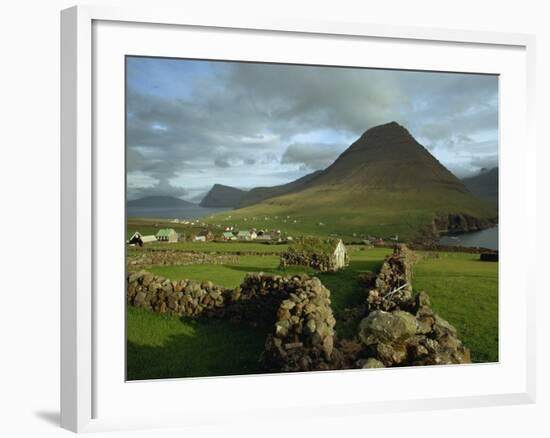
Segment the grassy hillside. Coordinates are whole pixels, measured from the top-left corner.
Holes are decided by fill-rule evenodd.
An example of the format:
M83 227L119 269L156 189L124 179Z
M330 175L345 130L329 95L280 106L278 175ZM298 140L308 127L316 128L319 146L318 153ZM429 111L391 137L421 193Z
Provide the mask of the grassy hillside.
M311 181L321 173L321 171L315 171L287 184L270 187L258 187L252 189L243 196L239 206L244 207L258 203L266 199L285 194L298 190L307 183Z
M388 238L397 234L400 240L409 240L420 236L424 230L429 229L435 216L459 212L477 217L493 217L497 214L493 207L465 193L457 192L451 198L446 191L358 189L351 191L349 187L340 186L313 187L304 191L270 199L252 206L215 215L205 221L214 224L230 224L245 228L251 227L283 230L291 235L307 234L325 236L335 235L349 239L361 236L372 235Z
M298 191L268 199L248 207L216 215L209 220L214 223L225 220L246 227L273 227L272 220L278 220L277 227L296 234L333 235L351 237L369 234L386 238L398 234L401 240L409 240L431 231L431 223L437 216L466 215L480 226L497 217L497 211L494 205L472 195L462 182L433 157L428 150L418 143L406 129L393 122L369 129L327 168L302 185Z
M486 262L480 262L478 254L454 253L446 253L440 252L424 258L413 267L413 285L416 291L426 291L431 299L433 309L458 329L459 337L472 353L472 361L477 362L494 362L498 360L498 263Z

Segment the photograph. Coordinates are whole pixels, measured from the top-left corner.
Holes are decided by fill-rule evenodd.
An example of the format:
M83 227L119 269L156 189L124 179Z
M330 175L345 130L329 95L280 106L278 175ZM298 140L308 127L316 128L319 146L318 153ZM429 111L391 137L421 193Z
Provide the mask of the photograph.
M292 64L227 60L190 59L125 55L125 156L126 174L125 235L126 339L126 380L138 380L245 375L315 371L369 370L382 368L499 363L499 75L478 73L387 69L353 66Z

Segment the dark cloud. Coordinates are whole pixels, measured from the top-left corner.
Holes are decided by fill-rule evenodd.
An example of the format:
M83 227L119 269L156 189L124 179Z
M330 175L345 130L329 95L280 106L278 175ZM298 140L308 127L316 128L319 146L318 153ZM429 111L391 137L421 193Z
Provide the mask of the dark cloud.
M147 196L171 196L184 199L189 193L189 191L182 187L173 185L167 180L162 180L151 186L136 186L130 183L127 188L127 196L128 200L138 199Z
M317 170L324 169L334 162L343 149L342 145L328 144L294 143L288 146L283 154L281 162L283 164L298 164L302 168L310 170Z
M289 182L283 175L302 175L310 170L326 167L350 144L370 127L393 120L402 124L446 166L457 169L475 169L489 155L496 156L498 134L498 79L492 76L256 64L172 61L166 68L163 60L157 59L141 74L133 74L127 90L127 165L129 192L147 194L165 190L190 199L215 182L245 187ZM137 73L143 64L135 63L130 66ZM177 192L184 186L187 192Z

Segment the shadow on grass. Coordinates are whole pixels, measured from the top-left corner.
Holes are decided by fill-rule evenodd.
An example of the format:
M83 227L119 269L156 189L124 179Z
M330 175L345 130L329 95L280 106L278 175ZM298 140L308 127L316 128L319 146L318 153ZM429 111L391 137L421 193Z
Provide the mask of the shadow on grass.
M185 326L183 331L173 334L165 332L160 345L149 345L145 342L136 341L139 333L129 333L129 339L127 343L127 380L158 379L167 378L220 376L261 373L258 360L263 349L266 337L271 327L267 325L255 327L243 324L236 324L221 320L194 320L181 317L180 322ZM152 321L150 329L155 331L154 319L148 318Z
M382 263L381 261L352 261L348 267L342 270L336 272L318 273L317 276L321 281L331 292L331 299L333 312L337 322L335 327L338 334L339 338L352 338L356 333L360 319L356 318L355 319L343 318L345 309L359 306L363 304L367 297L366 290L359 285L358 276L369 271L377 273Z
M127 375L128 380L160 379L166 378L221 376L261 373L258 361L263 350L267 334L273 329L272 324L263 324L257 327L241 324L234 324L224 320L216 320L177 318L154 314L141 309L128 307ZM352 337L356 332L358 321L341 318L345 309L362 304L366 298L366 291L360 287L357 278L359 274L369 271L377 272L381 266L382 260L360 260L351 262L350 266L340 271L332 273L316 273L310 268L300 266L283 269L266 269L262 271L268 274L291 275L299 273L315 274L331 292L332 307L337 321L336 329L340 338ZM225 265L224 267L239 272L262 272L255 266Z
M303 266L298 266L290 268L282 268L274 267L262 269L255 266L228 265L227 265L224 265L225 268L230 269L236 271L247 273L255 273L262 272L266 274L287 275L292 275L296 274L305 273L311 275L315 273L313 269Z
M382 265L382 260L364 260L352 261L348 267L336 272L317 272L310 268L303 266L299 266L282 269L273 269L263 271L267 274L290 275L304 273L318 277L321 281L331 292L331 298L333 311L337 321L336 328L340 337L350 337L354 335L356 331L358 320L347 320L344 322L342 316L344 309L355 307L364 303L366 299L366 291L359 286L358 279L358 275L371 271L377 273ZM258 272L257 268L253 266L231 266L227 265L227 268L238 271L251 272Z

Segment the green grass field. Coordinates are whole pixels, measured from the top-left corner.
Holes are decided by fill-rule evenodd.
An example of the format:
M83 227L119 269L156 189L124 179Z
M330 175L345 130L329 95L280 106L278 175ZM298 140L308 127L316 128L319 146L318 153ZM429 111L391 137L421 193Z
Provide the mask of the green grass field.
M257 361L262 350L266 335L272 328L268 326L254 328L222 321L195 320L156 314L130 307L127 314L128 356L128 376L129 380L176 377L191 377L256 373L258 365ZM430 296L434 309L459 330L459 336L467 347L471 349L474 362L498 361L498 263L479 262L477 254L447 253L437 253L437 258L426 256L413 269L413 284L416 290L425 290ZM353 307L366 299L365 292L358 286L357 277L360 273L378 270L384 258L392 250L384 248L377 248L362 250L357 246L350 246L351 262L349 267L336 273L321 273L317 274L325 286L331 290L332 305L337 321L336 329L339 337L344 338L352 336L356 332L358 321L351 320L344 323L339 319L345 308ZM284 275L300 272L313 273L310 269L297 267L285 270L278 269L278 256L241 256L239 263L219 265L161 266L150 268L153 273L173 279L187 278L199 280L208 280L226 287L235 287L239 285L247 272L261 272Z
M265 339L272 327L252 327L221 321L195 320L165 315L159 315L129 306L127 314L127 348L128 380L176 377L187 377L257 373L257 361L262 350ZM149 269L153 273L173 279L185 278L210 281L226 287L236 287L241 283L247 272L261 272L284 275L303 272L314 273L311 269L300 267L284 270L278 269L279 260L277 256L241 256L239 264L214 265L160 266ZM331 291L332 306L336 316L345 308L353 306L365 299L364 292L357 287L357 275L368 270L377 271L385 257L391 250L379 248L360 251L356 248L350 248L354 258L350 267L337 273L322 273L317 275ZM355 323L343 325L337 323L336 329L341 336L349 335L356 330Z
M196 320L152 313L145 310L127 306L127 380L136 380L185 377L197 377L259 373L258 362L269 328L265 326L252 327L234 324L221 320Z
M270 244L251 242L214 242L179 242L171 243L161 242L146 244L146 248L157 249L165 249L200 252L211 253L244 253L248 252L271 253L279 253L287 249L289 245L283 244Z
M486 262L480 262L478 254L452 253L434 253L436 258L426 257L413 267L413 285L416 291L424 290L429 294L434 310L456 327L459 333L459 337L472 353L472 360L476 362L493 362L498 361L498 263Z
M152 273L175 280L180 279L209 280L216 284L231 288L236 287L240 285L246 273L253 272L263 272L267 274L289 275L300 273L315 274L331 292L332 307L334 311L339 311L357 304L364 298L357 287L357 276L367 271L377 272L386 254L391 253L391 249L383 248L375 248L362 251L352 249L352 260L348 268L334 273L316 273L311 268L303 267L295 267L279 269L279 256L240 256L239 263L218 265L210 264L201 264L182 266L157 266L149 269Z
M218 265L214 264L199 264L183 266L159 266L148 269L152 273L168 278L176 280L183 279L190 279L202 281L209 280L216 284L229 288L233 288L239 286L242 282L246 273L253 272L263 272L267 274L290 275L297 273L313 273L313 270L305 267L295 267L283 269L278 269L279 261L279 256L240 256L239 263Z
M426 229L430 228L434 216L460 212L474 216L487 218L497 216L493 206L484 203L464 193L454 193L451 199L448 191L437 191L399 190L363 189L351 186L326 186L289 194L280 197L269 199L249 207L218 213L205 219L206 223L223 226L230 225L246 228L254 227L259 228L280 229L285 233L293 236L308 235L324 237L337 236L346 240L373 235L387 239L397 234L401 241L408 241L421 236Z

